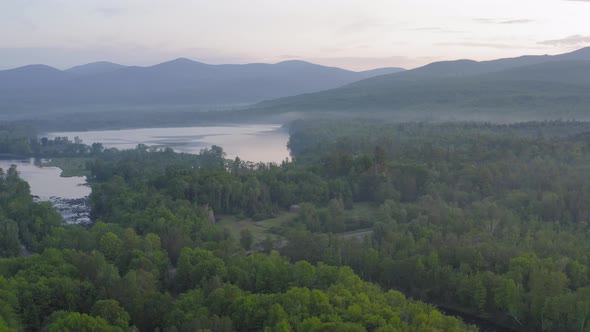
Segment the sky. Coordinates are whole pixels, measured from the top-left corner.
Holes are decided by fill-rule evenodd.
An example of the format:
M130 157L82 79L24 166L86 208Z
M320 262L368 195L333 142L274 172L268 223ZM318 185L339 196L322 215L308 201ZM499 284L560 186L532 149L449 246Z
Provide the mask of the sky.
M182 57L213 64L226 63L276 62L293 59L356 70L393 66L411 68L442 60L464 59L485 60L529 54L560 54L590 45L590 0L247 0L0 0L0 70L31 64L47 64L61 69L96 61L110 61L128 65L150 65Z

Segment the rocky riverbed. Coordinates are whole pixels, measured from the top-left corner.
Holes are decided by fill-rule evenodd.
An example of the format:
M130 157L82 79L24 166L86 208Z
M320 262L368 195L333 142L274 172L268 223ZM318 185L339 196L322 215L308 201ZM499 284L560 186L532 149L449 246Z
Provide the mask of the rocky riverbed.
M65 223L70 224L91 225L90 212L90 205L87 197L74 199L69 199L58 197L53 196L48 199L42 199L38 197L33 197L37 201L49 201L62 216Z

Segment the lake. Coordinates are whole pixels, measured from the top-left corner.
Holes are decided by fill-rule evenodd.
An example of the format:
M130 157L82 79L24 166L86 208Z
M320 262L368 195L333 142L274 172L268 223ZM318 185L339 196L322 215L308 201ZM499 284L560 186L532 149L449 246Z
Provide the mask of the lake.
M233 159L237 156L246 161L259 162L274 162L279 163L290 157L287 145L289 137L288 132L277 125L237 125L170 128L150 128L76 132L55 132L46 134L47 138L67 137L73 140L75 136L80 138L84 143L90 145L96 142L102 143L105 148L132 149L141 144L156 147L169 147L178 152L198 154L201 149L215 145L221 146L227 154L227 158Z
M277 125L242 125L234 126L187 127L181 128L151 128L77 132L56 132L43 135L50 138L59 137L80 138L85 144L102 143L105 148L134 149L139 143L154 147L170 147L179 152L198 154L201 149L215 145L221 146L226 153L228 158L239 156L242 160L256 162L274 162L279 163L290 157L287 147L288 137L288 132ZM91 188L87 186L85 177L60 177L61 169L54 167L39 167L41 161L28 158L0 159L0 168L7 170L13 164L17 165L17 169L21 177L29 183L32 195L38 196L40 200L52 202L67 223L89 223L89 207L85 198L91 193Z
M60 176L61 169L54 167L39 167L40 161L32 158L26 158L24 159L0 159L0 167L6 171L12 164L16 165L21 178L27 181L31 189L31 194L37 196L42 200L48 200L52 197L57 197L65 199L76 199L85 197L89 195L91 191L90 187L86 185L86 177L71 177L65 178Z

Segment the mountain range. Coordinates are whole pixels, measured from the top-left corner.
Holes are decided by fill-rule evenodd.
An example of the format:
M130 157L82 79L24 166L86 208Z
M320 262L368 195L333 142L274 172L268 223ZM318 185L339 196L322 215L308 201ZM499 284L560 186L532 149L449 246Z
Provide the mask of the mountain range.
M590 48L584 48L573 52L554 56L528 56L479 62L470 60L462 60L438 62L415 69L393 74L384 75L359 81L336 89L267 101L257 104L255 108L275 112L320 112L324 111L337 112L352 112L361 114L371 112L436 114L441 112L472 113L532 114L536 113L551 117L581 117L590 118Z
M274 64L212 65L183 58L178 59L148 67L126 66L108 62L100 62L83 65L64 70L42 65L31 65L9 70L0 71L0 112L24 109L48 109L66 107L82 108L88 106L126 105L130 106L189 105L223 105L250 104L264 100L331 89L370 77L404 71L400 68L381 68L376 70L357 72L300 61L287 61Z
M478 120L512 116L512 120L571 118L590 121L590 48L584 48L573 52L559 55L525 56L487 61L460 60L436 62L416 69L386 68L357 72L300 61L287 61L274 64L212 65L181 58L149 67L125 66L108 62L98 62L61 70L43 65L31 65L9 70L0 71L0 119L16 114L21 118L55 118L55 113L65 117L72 113L104 114L106 126L116 124L117 120L106 120L108 111L124 116L130 121L137 118L137 112L152 111L152 119L175 113L183 121L196 117L188 113L197 110L224 110L237 108L240 116L227 111L224 119L276 115L306 114L311 115L340 113L355 116L375 115L415 120L435 118ZM207 114L211 121L222 115ZM96 119L96 115L88 116L84 119Z

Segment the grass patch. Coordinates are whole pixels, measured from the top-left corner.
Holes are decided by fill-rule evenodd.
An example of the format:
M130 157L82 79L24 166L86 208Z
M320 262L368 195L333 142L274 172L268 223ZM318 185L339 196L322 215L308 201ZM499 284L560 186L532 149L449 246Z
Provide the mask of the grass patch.
M378 206L373 203L365 202L354 203L353 209L347 210L344 211L344 218L346 226L346 231L354 231L373 228L372 226L377 218L378 210Z
M365 237L371 237L373 233L372 227L368 229L361 229L359 230L336 234L335 235L342 239L346 240L350 240L354 238L355 238L360 241L364 240Z
M345 210L345 218L355 218L359 219L366 218L364 219L370 218L374 218L378 210L378 206L374 203L368 202L356 202L351 210Z
M61 177L90 176L90 171L86 167L86 163L93 160L93 158L83 157L67 157L65 158L54 158L47 162L44 163L40 166L48 166L57 167L62 170Z
M249 229L254 238L254 242L258 242L263 241L268 235L274 240L283 238L279 235L271 232L271 229L276 228L295 227L289 224L297 217L298 213L290 212L285 211L274 217L258 221L254 221L250 218L241 218L236 215L218 215L221 219L217 224L223 227L227 227L230 231L231 236L236 240L240 240L240 232L244 229ZM354 237L361 239L372 234L372 223L377 212L377 207L372 203L355 203L353 209L344 211L344 218L352 229L344 233L336 234L344 239L349 239Z
M221 220L218 225L226 227L230 230L231 236L237 240L240 238L240 232L244 229L249 229L254 238L254 242L259 242L264 240L269 235L273 240L280 239L280 236L269 231L273 228L277 228L281 227L286 223L294 219L297 215L296 213L288 212L282 212L282 213L272 218L259 221L252 221L252 218L240 219L234 215L226 215L220 216Z

